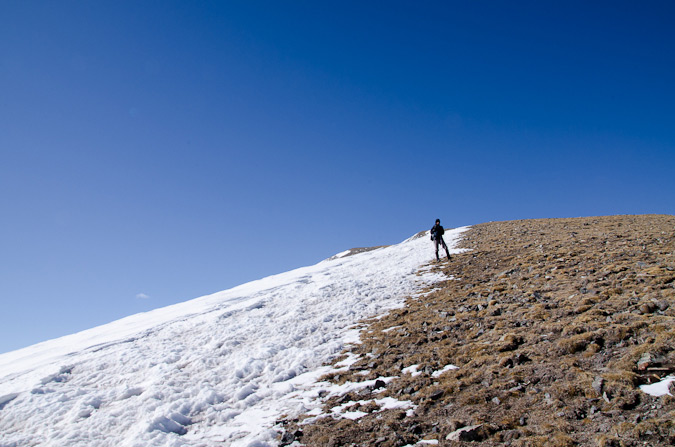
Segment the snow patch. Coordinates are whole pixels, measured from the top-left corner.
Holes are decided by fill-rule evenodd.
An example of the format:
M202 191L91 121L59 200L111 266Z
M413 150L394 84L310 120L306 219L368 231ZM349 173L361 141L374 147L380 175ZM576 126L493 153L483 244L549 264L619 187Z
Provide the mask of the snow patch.
M658 397L666 395L672 395L669 391L669 387L671 382L675 382L675 376L670 375L666 377L660 381L653 384L645 385L641 385L640 388L642 391L652 396Z
M368 251L261 279L215 294L118 320L109 324L5 354L0 354L0 430L3 446L26 445L85 447L144 447L227 445L233 447L277 445L275 423L280 416L308 412L320 416L324 400L330 396L375 386L375 380L339 385L318 382L323 375L351 366L358 358L350 355L334 368L325 366L350 343L358 343L362 320L381 316L405 303L405 299L446 276L424 272L419 276L419 267L433 259L433 249L428 238L412 238L400 244ZM412 403L375 398L365 403L378 409L403 408L412 414ZM451 248L465 228L446 232L446 240ZM336 411L357 418L347 407ZM395 378L379 378L386 384Z
M458 367L454 365L446 365L445 367L440 370L433 372L432 375L433 378L437 378L439 377L446 372L451 370L458 369Z
M418 371L419 365L416 364L402 369L402 373L405 374L409 374L413 377L416 377L422 374L422 372Z

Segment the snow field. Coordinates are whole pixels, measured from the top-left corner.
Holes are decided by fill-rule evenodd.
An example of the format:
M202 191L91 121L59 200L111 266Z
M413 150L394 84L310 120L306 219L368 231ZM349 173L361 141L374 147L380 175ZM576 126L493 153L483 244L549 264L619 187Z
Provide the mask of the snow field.
M282 415L311 411L320 416L317 390L326 386L316 381L331 368L321 366L341 351L346 343L358 342L359 320L381 314L402 305L404 299L440 277L427 273L417 276L419 266L433 258L433 250L427 237L409 239L397 245L335 259L239 286L219 293L125 319L0 356L0 447L31 446L167 447L224 445L260 447L277 445L274 423ZM412 408L410 403L386 399L375 399L380 408ZM446 232L446 241L451 248L465 228ZM335 408L334 413L357 417L345 408ZM351 357L338 366L348 367Z
M663 380L652 384L646 385L641 385L640 388L642 391L652 396L658 397L666 395L672 395L669 391L670 384L675 381L675 376L666 376Z

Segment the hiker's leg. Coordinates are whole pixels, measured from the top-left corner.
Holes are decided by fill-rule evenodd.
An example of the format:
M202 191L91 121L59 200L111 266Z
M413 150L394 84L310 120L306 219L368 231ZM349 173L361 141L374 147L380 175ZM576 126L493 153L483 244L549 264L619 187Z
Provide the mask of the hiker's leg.
M449 260L450 256L449 251L447 246L443 239L441 237L441 241L444 248L446 252L446 254Z

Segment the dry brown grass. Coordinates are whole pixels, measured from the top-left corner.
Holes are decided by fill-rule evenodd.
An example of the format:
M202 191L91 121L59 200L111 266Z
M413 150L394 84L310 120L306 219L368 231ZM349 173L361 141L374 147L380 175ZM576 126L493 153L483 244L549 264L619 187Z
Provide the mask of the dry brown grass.
M399 410L372 413L356 421L326 418L309 425L286 421L289 430L302 430L301 444L308 446L404 446L425 439L438 439L440 445L586 446L663 446L675 444L675 400L671 397L654 398L643 393L636 387L675 372L675 216L614 216L609 217L501 222L478 225L465 234L462 246L472 250L434 267L459 279L444 282L439 289L420 299L410 299L405 307L372 322L362 334L362 344L352 349L364 359L333 379L338 382L399 376L387 384L385 395L414 402L418 408L411 418ZM448 433L469 425L482 425L474 441L453 442L444 440ZM435 378L430 375L449 363L460 367ZM401 368L417 364L422 375L401 374ZM356 394L346 397L357 401L364 397ZM328 401L327 410L336 402Z

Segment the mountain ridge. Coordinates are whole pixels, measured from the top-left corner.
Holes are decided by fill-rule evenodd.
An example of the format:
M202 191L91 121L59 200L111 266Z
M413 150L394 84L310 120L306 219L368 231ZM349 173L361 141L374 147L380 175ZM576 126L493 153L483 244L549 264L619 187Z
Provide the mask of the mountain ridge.
M600 447L674 444L675 402L663 380L675 372L675 260L675 216L649 215L491 222L445 232L452 256L450 262L431 262L433 250L424 230L399 244L328 260L138 316L153 319L140 332L132 319L78 335L99 335L104 343L71 345L67 337L30 347L45 364L25 375L5 354L0 356L3 371L19 375L0 377L0 447L33 446L195 446L270 447L278 445L335 446L545 446L596 445ZM53 362L39 355L61 343L61 352ZM660 384L660 397L643 391L648 384Z

